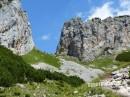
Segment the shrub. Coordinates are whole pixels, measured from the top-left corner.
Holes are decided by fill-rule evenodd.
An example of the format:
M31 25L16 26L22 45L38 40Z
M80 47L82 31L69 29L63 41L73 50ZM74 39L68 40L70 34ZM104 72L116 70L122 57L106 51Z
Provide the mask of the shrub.
M14 54L9 50L8 49L1 46L0 47L0 86L4 86L7 87L12 85L16 83L21 83L29 81L32 82L44 82L42 81L46 78L51 80L62 81L63 81L73 86L78 86L85 82L81 79L77 77L71 76L69 77L63 74L57 72L53 72L53 73L49 71L41 70L36 70L28 64L22 59L23 58L19 56Z
M20 96L22 94L19 92L14 92L14 96Z
M74 76L67 76L61 73L55 72L52 73L48 71L42 71L43 73L46 77L47 78L51 80L61 81L62 82L63 81L69 84L74 87L75 87L79 86L84 83L84 81L78 77Z
M0 70L0 86L4 86L3 85L7 87L11 85L11 84L15 82L13 81L14 79L10 72L6 70L6 69L1 67Z
M70 84L75 87L79 86L85 82L78 77L74 76L70 76L67 81L68 84Z
M31 82L35 81L36 82L43 82L45 79L45 77L41 70L36 70L32 68L28 68L26 72L27 80Z
M4 94L1 94L0 97L8 97Z
M22 83L26 81L37 81L35 82L39 81L38 82L42 80L43 78L44 80L43 74L41 79L41 77L40 73L39 75L40 72L36 70L28 64L24 62L22 58L19 56L12 53L12 51L8 50L9 49L2 47L4 46L0 46L0 76L1 74L0 79L0 86L7 86L5 87L12 85L16 83Z
M124 52L118 55L117 55L116 59L117 61L126 62L130 62L130 51L126 52Z
M30 94L26 94L25 97L31 97Z

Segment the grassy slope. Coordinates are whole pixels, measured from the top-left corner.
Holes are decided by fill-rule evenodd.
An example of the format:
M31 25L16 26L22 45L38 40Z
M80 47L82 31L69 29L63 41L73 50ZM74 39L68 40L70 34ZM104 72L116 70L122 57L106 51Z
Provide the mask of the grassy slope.
M87 85L85 84L78 87L74 87L69 84L68 84L65 82L61 81L57 81L53 80L54 81L45 81L42 83L38 83L30 82L26 84L24 84L25 86L25 88L21 88L17 86L13 86L13 87L6 88L3 90L0 89L0 97L16 97L16 95L21 95L18 97L24 97L26 95L28 97L43 97L40 95L46 94L47 96L48 97L80 97L78 96L83 97L83 95L89 92L90 90L92 93L92 95L97 94L105 94L106 96L107 97L121 97L115 94L110 91L101 89L100 87L93 88L87 87ZM19 56L13 55L12 57L12 52L9 51L4 48L1 48L0 46L0 67L2 62L4 63L5 62L14 62L12 63L16 62L18 64L20 62L21 58ZM95 63L95 67L97 64L97 68L99 66L103 67L104 66L103 64L107 63L111 64L109 63L114 62L110 60L112 59L107 58L109 59L105 58L102 62L101 60L103 59L101 58L102 59L98 59L92 62L92 63L90 64ZM32 60L32 61L28 59L28 61L26 58L26 60L28 63L33 61L34 63L35 61ZM76 90L80 92L76 94L72 93ZM36 53L32 54L33 53L29 54L29 57L31 57L31 55L35 55L35 54ZM37 54L39 53L37 51L33 51L33 52L37 52ZM4 60L3 61L3 56L6 59ZM24 63L26 63L23 60L21 61ZM9 61L6 60L11 60ZM10 63L9 66L11 65ZM110 65L105 65L108 66ZM33 95L35 94L36 96ZM20 60L18 59L20 58ZM14 69L16 69L15 67ZM37 55L38 56L40 55ZM24 57L25 59L25 56ZM26 57L27 59L27 56ZM122 68L122 65L121 66Z
M92 81L93 83L97 83L101 81L103 79L107 77L112 73L110 72L117 70L121 68L127 67L130 63L130 61L125 61L130 58L130 52L127 52L127 55L126 53L126 51L124 56L124 53L122 53L117 56L115 60L114 56L105 56L99 57L94 60L90 62L82 62L76 58L67 56L61 57L67 60L70 60L76 62L85 66L88 67L96 68L101 69L105 71L105 74L101 76L98 77L100 78L97 78ZM122 96L115 94L117 93L112 93L111 91L104 89L103 89L100 87L88 88L87 86L85 87L81 87L83 86L80 87L82 92L85 91L87 92L93 90L94 88L94 92L96 89L96 93L102 94L102 93L106 95L106 97L122 97ZM117 57L119 57L119 55L121 59L126 59L122 61L117 60ZM113 65L116 66L118 67L115 69L113 68L112 70ZM71 96L74 97L79 97L77 96Z
M0 95L3 97L17 97L14 95L19 94L19 97L26 97L25 95L30 95L28 96L27 97L87 97L87 94L90 92L91 92L91 95L98 94L105 94L106 96L107 97L122 97L116 94L117 93L112 93L112 92L108 90L104 90L99 87L94 88L90 88L85 84L84 84L79 87L73 87L65 83L62 83L62 84L58 81L53 81L53 82L48 80L44 83L32 83L24 84L25 87L23 88L19 88L21 87L16 86L9 88L4 89L6 90L1 91ZM74 93L74 91L78 91L78 93ZM42 96L45 95L47 96ZM84 96L85 94L86 96Z
M56 67L59 67L60 65L60 60L54 55L45 53L38 50L34 48L32 51L27 54L23 56L22 56L25 62L26 62L30 64L35 64L40 62L44 62L48 64L52 65Z
M58 81L65 82L73 86L78 86L85 82L79 78L75 76L67 76L61 73L56 72L52 72L43 70L36 70L28 64L25 62L24 61L22 57L14 54L9 50L8 49L1 46L0 47L0 86L9 86L13 85L17 83L36 82L42 82L46 79L54 80Z
M90 62L83 62L74 57L67 56L63 56L65 57L61 57L67 60L70 60L78 63L85 66L85 67L89 67L101 69L107 73L109 73L115 70L128 66L130 63L130 62L125 61L123 62L118 60L114 60L116 59L112 56L103 56L99 57L94 60ZM116 66L117 68L118 69L114 69L113 66ZM124 55L123 58L125 58Z
M107 72L111 72L124 67L128 66L130 62L121 62L117 60L114 59L113 56L102 56L104 57L100 57L89 63L89 65L95 68L98 68L103 70ZM116 69L112 67L116 66L117 68Z

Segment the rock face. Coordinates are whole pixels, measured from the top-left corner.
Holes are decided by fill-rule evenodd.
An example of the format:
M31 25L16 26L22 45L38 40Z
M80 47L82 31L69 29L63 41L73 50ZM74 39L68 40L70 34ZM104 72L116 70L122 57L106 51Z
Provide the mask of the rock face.
M33 49L34 45L34 43L32 37L30 26L30 23L28 21L26 12L22 10L20 1L22 0L1 0L0 3L0 45L2 45L10 49L15 53L21 55L28 53L29 51Z
M116 71L112 72L110 77L106 79L101 81L103 89L104 88L110 89L114 92L117 91L115 92L119 94L123 97L130 97L130 79L129 74L130 66L125 67L127 68L122 68Z
M109 17L103 20L99 19L100 18L95 18L86 22L84 22L80 19L82 18L75 18L65 23L63 28L62 31L60 40L59 44L57 48L57 54L66 55L77 57L82 60L85 61L87 61L92 60L101 55L106 54L111 54L118 51L128 49L130 46L130 16L121 16L117 17L113 17L115 18Z

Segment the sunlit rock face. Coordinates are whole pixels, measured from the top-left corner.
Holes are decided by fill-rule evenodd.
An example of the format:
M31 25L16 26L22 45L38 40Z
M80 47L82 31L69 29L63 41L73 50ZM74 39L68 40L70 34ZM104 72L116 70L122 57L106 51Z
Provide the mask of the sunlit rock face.
M33 49L34 45L34 43L32 37L32 33L31 29L30 24L28 21L27 15L25 11L23 11L21 7L21 3L20 0L0 0L0 45L2 45L10 49L15 53L21 55L23 55L27 53Z
M102 20L99 18L95 18L86 22L82 21L81 18L76 18L72 19L69 21L65 22L63 27L59 44L57 48L57 54L66 55L77 57L82 60L86 61L90 61L101 55L103 55L112 54L118 51L124 50L130 48L130 16L124 15L126 16L120 16L112 18L113 17L109 17L103 20Z

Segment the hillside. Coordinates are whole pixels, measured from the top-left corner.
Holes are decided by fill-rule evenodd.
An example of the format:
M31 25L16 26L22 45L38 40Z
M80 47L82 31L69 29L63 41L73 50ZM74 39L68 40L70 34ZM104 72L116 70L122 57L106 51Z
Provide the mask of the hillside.
M56 67L60 67L60 63L61 65L59 58L52 54L49 54L41 51L35 48L27 54L22 56L23 60L28 63L31 64L43 63L41 62L52 65Z
M64 81L71 84L72 83L72 85L76 86L77 84L78 86L78 79L80 83L85 83L77 77L72 76L68 77L63 74L55 72L52 73L48 71L40 70L36 70L30 65L23 61L25 60L21 59L23 58L17 55L14 55L11 51L4 47L0 46L0 70L1 68L0 73L1 73L0 80L0 86L10 86L16 83L24 83L29 81L34 82L43 82L46 78L52 80L59 80ZM77 82L74 82L72 81L73 79L77 80ZM68 81L70 80L73 82ZM73 84L75 83L75 85Z
M0 47L0 70L1 68L0 75L0 86L6 86L6 87L0 88L0 96L9 97L13 97L17 96L24 97L24 96L29 97L36 97L38 96L42 97L42 95L46 95L48 97L61 97L64 95L69 95L69 97L79 97L81 94L81 97L83 97L83 95L87 95L87 92L94 91L96 91L88 95L105 94L106 96L107 97L120 97L119 95L115 94L114 94L110 91L105 89L105 90L100 87L93 88L89 87L87 87L89 86L82 81L84 80L78 79L80 78L74 76L68 77L63 74L59 73L56 72L52 73L48 71L42 70L36 70L33 68L22 59L22 57L15 55L9 50L8 49L1 46ZM70 63L65 65L68 65L74 64L77 65L75 63L69 62ZM100 80L95 80L95 82L98 82ZM10 87L7 87L8 85ZM79 70L81 69L80 67ZM92 69L91 70L92 72Z
M110 91L106 90L104 90L101 88L96 88L96 91L92 88L88 87L87 84L84 83L84 81L75 76L66 76L63 74L55 72L52 73L48 71L42 70L36 70L33 68L22 59L22 57L15 55L8 49L2 46L0 46L0 86L2 86L0 89L0 96L3 97L14 97L18 96L23 97L42 97L42 95L44 95L48 97L61 97L64 95L71 97L79 97L81 94L81 97L83 97L83 95L87 95L86 93L90 91L95 91L90 95L93 95L99 93L103 93L107 95L106 97L112 97L111 95L115 95L113 97L119 97L118 95L114 94ZM3 87L4 86L6 87Z

